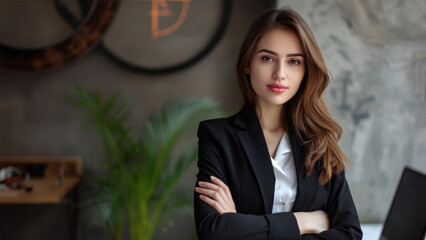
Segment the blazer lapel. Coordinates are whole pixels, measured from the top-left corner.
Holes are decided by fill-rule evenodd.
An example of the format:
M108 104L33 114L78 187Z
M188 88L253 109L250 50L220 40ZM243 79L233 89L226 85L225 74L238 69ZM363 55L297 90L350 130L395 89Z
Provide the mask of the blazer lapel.
M272 165L264 136L262 131L261 126L254 108L245 108L237 114L234 123L242 128L241 130L237 130L236 134L244 150L255 175L260 189L261 190L265 213L271 213L272 209L275 185L275 178Z
M271 213L272 209L275 187L275 176L264 136L262 131L261 126L254 108L245 108L236 115L234 123L241 128L235 132L245 153L257 180L262 196L265 213ZM292 211L300 211L304 209L308 209L312 202L310 201L312 194L318 190L319 185L318 178L318 174L314 171L310 176L306 177L305 159L306 155L304 147L302 142L297 135L293 128L289 128L291 146L294 159L297 177L297 195L293 206Z

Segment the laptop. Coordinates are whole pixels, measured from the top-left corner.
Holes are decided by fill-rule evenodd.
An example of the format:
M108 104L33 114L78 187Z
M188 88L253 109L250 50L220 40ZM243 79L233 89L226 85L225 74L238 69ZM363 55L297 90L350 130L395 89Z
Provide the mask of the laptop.
M409 168L405 166L400 180L385 222L383 228L380 238L380 240L424 240L426 232L426 175Z

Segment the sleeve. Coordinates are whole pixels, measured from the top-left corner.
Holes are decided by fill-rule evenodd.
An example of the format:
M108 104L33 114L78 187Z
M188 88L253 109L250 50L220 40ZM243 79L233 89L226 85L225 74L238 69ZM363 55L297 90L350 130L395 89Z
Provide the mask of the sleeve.
M328 205L326 210L330 223L330 229L319 234L315 235L302 235L302 240L324 239L328 239L332 240L336 239L341 240L362 240L362 231L360 227L360 224L356 209L350 191L348 184L345 177L345 171L340 174L335 176L331 180L331 187Z
M221 215L213 208L201 200L198 193L194 192L194 210L197 235L200 240L235 239L256 240L281 240L300 239L300 234L296 219L292 212L272 214L256 215L233 213L226 213ZM197 135L199 139L199 153L198 164L199 172L197 175L197 181L210 181L209 178L212 175L216 176L226 183L223 159L220 152L220 147L221 141L217 130L210 124L204 121L200 123Z

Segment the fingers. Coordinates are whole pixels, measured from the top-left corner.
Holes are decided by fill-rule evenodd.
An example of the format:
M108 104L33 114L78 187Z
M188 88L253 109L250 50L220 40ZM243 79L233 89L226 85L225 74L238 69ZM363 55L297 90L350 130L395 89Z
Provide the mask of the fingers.
M222 205L224 205L228 202L224 200L224 196L226 199L226 196L223 190L219 189L221 188L213 184L205 182L199 182L200 187L197 187L195 190L199 193L203 195L207 196L212 199L213 199L218 202Z
M216 184L222 188L225 193L227 197L226 199L230 205L231 201L233 205L233 199L228 186L221 181L220 179L213 176L211 176L211 178L212 182Z
M213 207L217 212L218 210L218 213L222 215L225 211L222 206L221 204L220 204L216 201L212 199L201 194L200 195L200 199L205 202L209 205Z
M205 182L199 182L200 187L196 187L195 190L196 192L200 193L199 198L215 209L219 214L223 214L225 211L224 207L227 205L218 191L209 189L208 187L213 188L214 184L209 184Z
M232 212L236 213L235 206L232 197L231 193L227 185L225 184L219 179L212 176L211 179L213 183L200 181L198 184L201 187L195 187L195 191L200 194L200 199L217 210L220 215L227 212Z
M211 179L213 183L205 182L198 182L204 186L201 186L212 190L218 193L218 195L219 193L221 198L226 204L231 205L233 204L232 196L231 195L228 186L225 184L219 179L215 177L211 176Z

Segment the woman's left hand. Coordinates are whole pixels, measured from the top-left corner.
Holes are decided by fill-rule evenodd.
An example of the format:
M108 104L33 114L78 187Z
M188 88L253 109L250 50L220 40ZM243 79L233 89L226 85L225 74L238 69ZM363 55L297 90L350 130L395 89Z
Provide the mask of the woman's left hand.
M234 202L228 186L219 179L215 177L211 176L212 183L199 181L198 184L201 187L195 187L195 191L200 194L200 199L217 210L219 214L230 213L236 213L236 210Z

